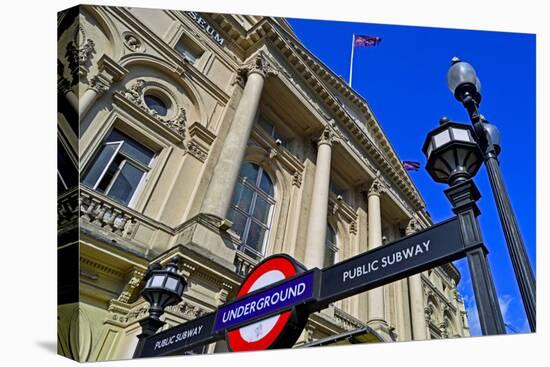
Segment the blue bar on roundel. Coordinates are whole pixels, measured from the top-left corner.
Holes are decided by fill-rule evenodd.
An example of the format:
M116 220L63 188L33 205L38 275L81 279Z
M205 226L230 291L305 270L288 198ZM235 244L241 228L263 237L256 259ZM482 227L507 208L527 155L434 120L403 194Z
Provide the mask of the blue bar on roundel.
M220 308L218 311L214 328L214 332L225 329L228 329L254 319L259 319L263 316L273 315L279 311L284 311L294 306L311 300L314 296L314 272L309 272L301 276L293 279L274 287L270 287L251 296L246 296L242 300L238 300Z

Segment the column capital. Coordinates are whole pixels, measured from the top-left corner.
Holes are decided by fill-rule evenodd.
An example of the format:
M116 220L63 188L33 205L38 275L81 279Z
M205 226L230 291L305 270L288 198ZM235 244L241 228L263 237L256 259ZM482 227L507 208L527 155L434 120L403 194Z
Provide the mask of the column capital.
M422 229L417 219L413 217L409 219L409 221L405 230L405 235L411 235Z
M334 144L338 142L337 138L337 134L328 126L326 126L319 137L317 139L317 145L319 146L325 144L332 146Z
M376 178L371 184L367 192L368 196L375 195L380 196L382 192L383 194L386 190L384 183L378 178Z
M261 52L256 55L248 62L242 66L238 69L238 73L242 79L246 78L252 74L252 73L256 73L260 75L264 78L272 76L277 76L278 72L274 66L270 63L262 52Z

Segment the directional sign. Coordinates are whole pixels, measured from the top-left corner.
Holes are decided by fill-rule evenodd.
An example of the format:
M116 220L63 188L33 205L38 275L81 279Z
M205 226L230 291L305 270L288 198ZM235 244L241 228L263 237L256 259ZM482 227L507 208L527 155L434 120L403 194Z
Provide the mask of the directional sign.
M195 346L207 344L222 338L223 336L216 335L212 331L215 318L215 313L210 313L203 316L174 327L149 337L146 341L141 355L142 357L157 356L168 354L185 349L190 349Z
M465 245L462 236L458 219L454 217L428 229L361 254L322 270L321 285L321 303L324 304L350 296L434 267L450 262L464 256Z
M312 272L307 273L302 276L296 276L304 272L305 268L288 255L280 254L269 257L256 266L243 282L238 292L238 297L249 295L219 309L215 325L216 330L233 328L254 318L272 316L246 326L228 332L227 337L228 347L233 351L240 351L259 350L282 347L290 347L297 340L308 316L296 321L296 311L288 310L293 306L310 300L314 293L314 276ZM262 289L269 285L273 285L266 289ZM302 323L301 327L296 323Z
M482 242L465 243L459 217L454 217L425 230L356 256L321 270L316 268L309 270L288 255L279 254L266 258L255 267L244 280L235 300L222 306L215 312L152 336L147 339L141 356L165 355L207 344L226 337L230 351L244 351L291 347L297 339L304 327L310 313L326 308L330 303L466 256L467 252L481 247L486 251Z

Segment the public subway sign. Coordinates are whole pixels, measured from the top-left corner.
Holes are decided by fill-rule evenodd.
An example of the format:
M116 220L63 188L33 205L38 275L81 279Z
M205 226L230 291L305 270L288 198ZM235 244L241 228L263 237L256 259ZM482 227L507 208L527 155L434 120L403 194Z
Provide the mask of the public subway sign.
M154 356L178 353L225 338L231 351L244 351L291 347L297 339L305 326L309 314L327 307L330 303L386 284L463 257L472 246L485 246L481 243L466 245L458 216L454 217L429 228L323 269L316 268L309 270L288 255L279 254L268 257L258 264L247 276L242 283L235 300L206 315L147 338L141 356Z
M184 12L205 32L216 42L222 47L224 43L224 39L215 28L206 22L207 21L198 14L200 13L189 11Z
M322 270L321 283L321 299L328 302L371 289L422 271L431 268L450 262L464 256L463 252L465 247L458 219L456 217L436 225L431 228L361 254Z
M210 313L203 316L180 325L173 327L149 337L145 343L141 356L142 357L158 356L173 353L180 350L187 350L202 345L210 343L219 339L217 335L212 332L215 317L215 313Z

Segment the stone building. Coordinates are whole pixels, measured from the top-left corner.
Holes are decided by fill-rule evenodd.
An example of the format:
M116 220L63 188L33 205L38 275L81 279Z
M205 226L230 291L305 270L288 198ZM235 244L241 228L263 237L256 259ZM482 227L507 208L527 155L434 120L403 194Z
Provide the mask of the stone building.
M83 361L131 358L140 332L138 321L147 315L147 303L139 297L144 272L152 259L177 253L183 257L183 275L190 281L182 302L166 311L167 328L206 313L234 297L243 276L264 256L286 252L309 267L324 267L430 226L431 222L422 199L366 101L305 48L285 19L279 18L118 7L82 6L58 13L58 145L59 149L58 190L59 278L58 353ZM469 336L467 316L456 287L461 275L452 263L334 303L324 311L312 315L296 346L312 345L329 337L370 327L366 340L383 342ZM204 353L225 351L224 341L194 351Z

